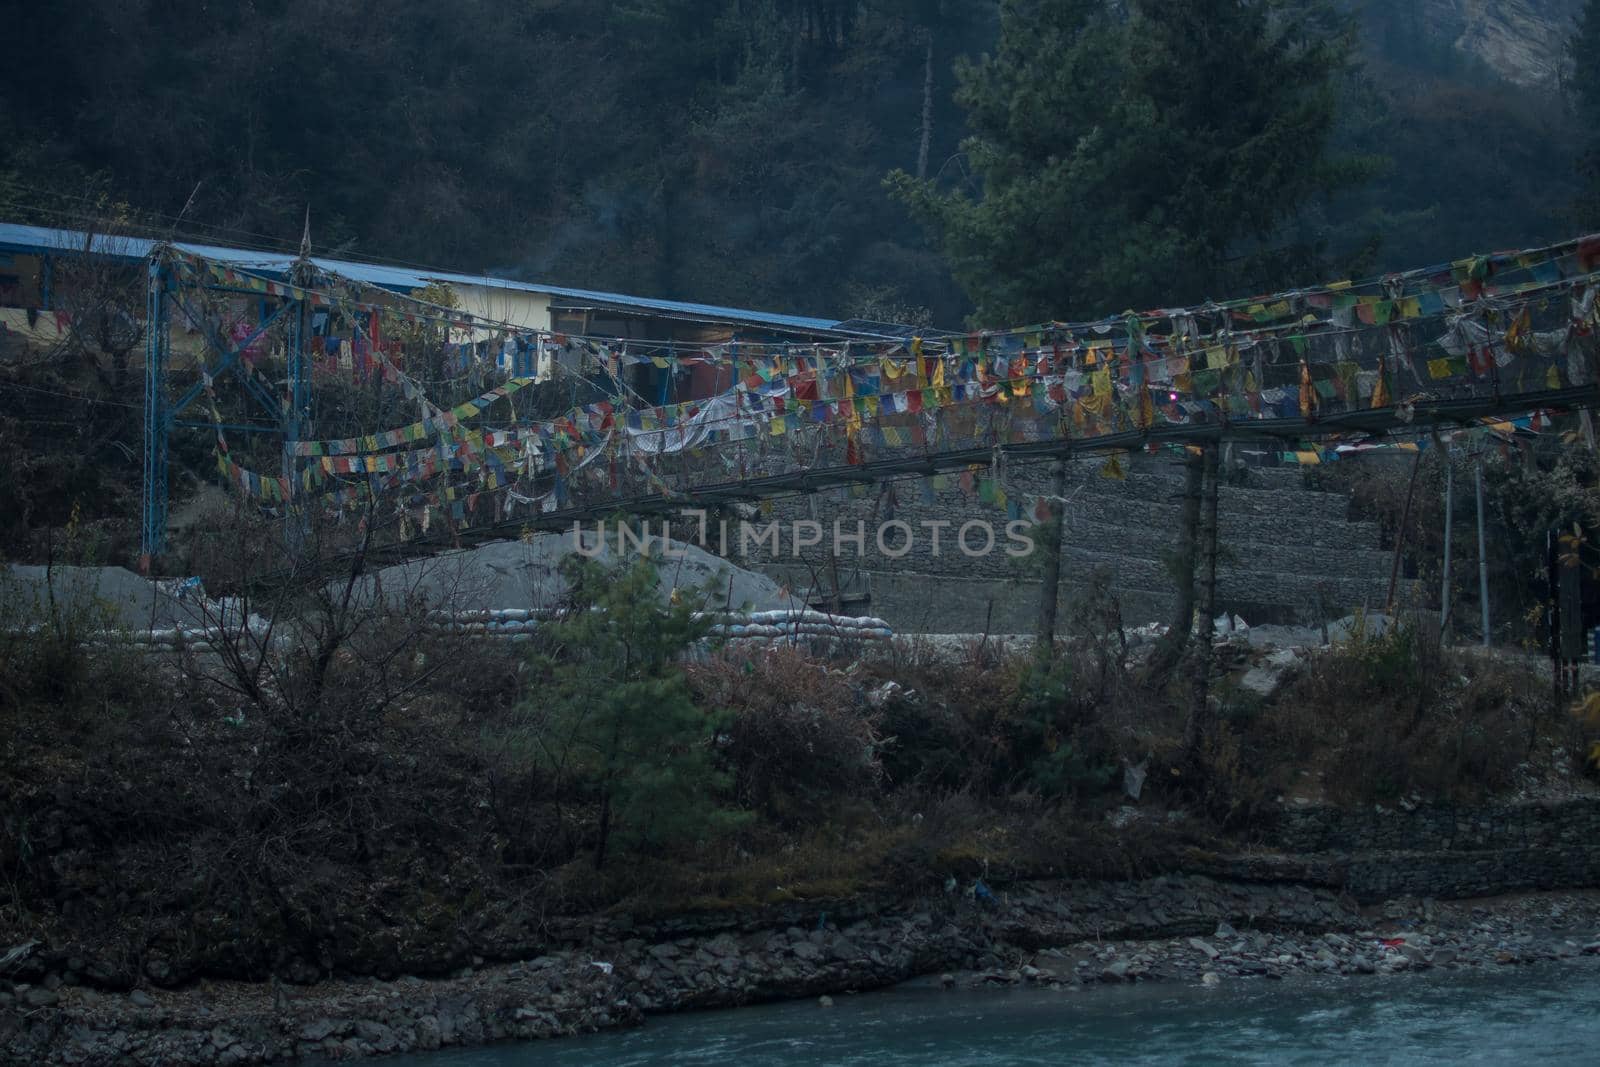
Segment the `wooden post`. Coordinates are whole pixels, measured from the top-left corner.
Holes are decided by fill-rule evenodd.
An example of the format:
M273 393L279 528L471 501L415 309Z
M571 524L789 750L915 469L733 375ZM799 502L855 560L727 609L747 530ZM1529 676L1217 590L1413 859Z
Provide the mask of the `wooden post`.
M1484 517L1483 462L1480 453L1475 468L1475 484L1479 578L1479 583L1482 642L1483 647L1488 648L1491 642L1491 629Z
M1560 675L1562 695L1572 696L1577 694L1578 665L1584 658L1584 642L1580 561L1582 534L1576 523L1572 533L1561 533L1558 539L1558 602Z
M1452 604L1451 589L1452 540L1453 526L1453 464L1447 450L1442 450L1441 454L1445 464L1446 473L1444 543L1441 592L1440 627L1441 641L1448 640L1447 636Z
M1161 684L1178 664L1189 644L1194 621L1196 561L1203 487L1204 458L1202 453L1185 453L1185 484L1175 560L1175 608L1170 627L1157 644L1145 668L1145 679L1152 684Z
M1217 444L1211 443L1204 446L1203 463L1204 500L1200 531L1198 629L1192 654L1192 675L1190 705L1185 725L1184 746L1186 761L1191 768L1198 766L1201 747L1210 733L1209 674L1212 665L1218 537L1218 469Z
M1062 457L1055 460L1052 469L1052 487L1048 521L1043 532L1044 543L1043 573L1034 654L1043 662L1047 663L1053 660L1053 644L1057 623L1059 600L1060 566L1064 537L1064 505L1066 486L1066 458Z

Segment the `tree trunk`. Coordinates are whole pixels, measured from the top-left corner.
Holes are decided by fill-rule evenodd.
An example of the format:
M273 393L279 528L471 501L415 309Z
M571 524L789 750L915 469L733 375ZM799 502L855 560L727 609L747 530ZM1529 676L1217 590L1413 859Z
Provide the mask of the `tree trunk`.
M1199 624L1192 656L1193 670L1190 703L1184 732L1184 754L1189 767L1198 767L1201 748L1210 733L1209 674L1212 663L1212 644L1214 624L1218 528L1217 515L1218 481L1217 445L1206 444L1203 456L1204 504L1200 530L1199 591Z
M1053 660L1053 645L1058 613L1060 570L1064 528L1064 503L1066 483L1066 458L1057 458L1052 469L1052 498L1049 503L1050 517L1043 532L1044 546L1043 571L1035 649L1036 654L1044 663Z
M934 99L934 49L932 28L924 30L926 37L925 62L921 129L916 174L919 179L926 179L930 153L933 123Z
M1163 684L1180 661L1189 644L1195 613L1195 569L1203 487L1204 459L1202 454L1185 454L1185 484L1176 555L1174 561L1174 577L1176 602L1172 623L1153 651L1145 669L1146 680L1153 685Z
M1420 465L1423 454L1420 450L1414 460L1400 522L1397 529L1385 610L1388 615L1394 615L1398 579Z

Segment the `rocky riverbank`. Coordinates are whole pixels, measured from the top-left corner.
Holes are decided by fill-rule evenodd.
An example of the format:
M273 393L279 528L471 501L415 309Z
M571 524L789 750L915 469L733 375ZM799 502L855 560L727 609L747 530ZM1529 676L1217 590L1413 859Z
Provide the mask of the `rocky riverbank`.
M1035 883L989 896L961 892L900 903L855 899L635 923L624 916L571 923L558 930L545 955L524 962L467 968L445 978L360 979L296 986L201 981L182 990L110 993L92 988L69 965L25 984L0 981L0 1062L52 1064L254 1064L312 1057L343 1059L519 1038L543 1038L640 1023L647 1014L866 990L932 974L949 986L1031 983L1077 988L1132 981L1222 982L1309 974L1380 975L1436 967L1498 967L1600 952L1600 892L1543 893L1476 901L1395 900L1368 910L1325 889L1237 884L1183 875L1133 883Z

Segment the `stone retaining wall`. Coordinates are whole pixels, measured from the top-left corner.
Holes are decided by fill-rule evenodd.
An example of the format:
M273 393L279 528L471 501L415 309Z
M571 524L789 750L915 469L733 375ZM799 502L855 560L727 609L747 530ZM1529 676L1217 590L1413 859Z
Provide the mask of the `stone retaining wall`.
M1517 849L1569 849L1600 845L1600 797L1585 797L1561 801L1461 806L1420 806L1412 810L1376 805L1359 809L1285 806L1279 814L1271 840L1285 851L1298 853L1332 851L1467 851Z
M1526 890L1600 887L1600 798L1580 798L1563 801L1453 807L1428 806L1409 811L1376 806L1364 809L1284 808L1268 840L1279 853L1225 861L1219 871L1256 880L1286 881L1340 888L1365 903L1401 896L1452 898L1495 895Z
M847 536L863 521L868 534L865 554L846 544L836 570L852 610L871 611L901 631L962 632L981 630L987 616L994 632L1031 630L1040 587L1038 561L1004 553L1006 510L980 503L956 486L927 495L919 481L896 485L892 500L876 491L858 498L832 492L781 501L758 523L814 520L824 528L824 544L795 557L787 541L776 554L758 548L740 561L818 599L832 589L835 563L829 559L835 522ZM1323 614L1333 617L1385 602L1390 564L1375 524L1351 521L1347 496L1318 490L1299 467L1242 469L1219 493L1219 610L1230 610L1253 622L1298 622ZM1099 459L1084 459L1069 467L1062 573L1062 596L1068 604L1096 571L1108 571L1128 624L1168 620L1172 609L1171 583L1165 561L1174 548L1183 488L1183 467L1167 457L1126 457L1126 480L1101 478ZM1030 520L1032 498L1050 490L1047 463L1013 467L1004 477L1008 492ZM986 519L997 531L997 550L976 557L963 554L953 541L963 522ZM872 542L877 524L890 518L908 523L916 533L908 553L886 557ZM936 555L926 522L946 522Z

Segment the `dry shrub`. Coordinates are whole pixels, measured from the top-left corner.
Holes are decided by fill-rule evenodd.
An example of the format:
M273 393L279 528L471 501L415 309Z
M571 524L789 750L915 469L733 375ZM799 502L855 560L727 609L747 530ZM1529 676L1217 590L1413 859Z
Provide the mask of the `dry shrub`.
M1231 723L1221 722L1204 738L1199 756L1203 771L1195 799L1201 810L1223 829L1228 830L1258 825L1260 818L1275 803L1277 768L1263 762L1257 753L1251 753L1239 729Z
M1447 651L1413 627L1401 625L1382 635L1363 634L1316 657L1298 682L1250 727L1250 743L1264 761L1321 765L1332 799L1353 802L1390 799L1415 793L1440 799L1491 795L1511 787L1517 769L1531 754L1546 710L1542 687L1531 675L1491 659Z
M998 884L1041 878L1126 879L1146 878L1172 868L1185 845L1211 842L1198 836L1196 825L1156 818L1141 818L1124 825L1113 825L1097 809L1074 810L1026 791L999 798L983 798L961 792L937 796L929 794L903 798L898 809L916 808L914 831L900 840L884 858L894 886L931 889L953 876L960 885L980 877Z
M1569 708L1572 742L1570 747L1576 754L1580 769L1591 774L1600 772L1600 693L1591 692Z
M809 822L830 809L840 796L860 795L875 790L882 776L880 714L867 703L857 686L844 674L808 660L796 650L780 647L752 655L736 654L719 655L689 667L690 682L699 703L731 712L732 719L725 732L725 754L733 767L736 793L742 803L781 823Z
M1045 666L1028 653L1005 654L984 670L959 661L928 661L905 667L888 660L868 664L865 671L874 678L890 677L906 686L883 703L884 729L893 742L884 756L888 776L897 786L949 792L965 790L997 796L1029 789L1048 796L1081 796L1101 790L1111 779L1119 748L1130 740L1129 717L1107 718L1107 704L1119 702L1126 678L1115 634L1103 641L1070 640L1062 644L1053 663Z
M995 779L1002 776L1008 755L1006 723L1016 708L1029 661L1021 656L1009 656L985 670L968 663L930 657L901 666L888 661L867 664L868 685L877 685L886 680L895 680L903 687L882 703L883 730L891 740L883 759L888 778L893 785L947 792L966 790L987 791Z

